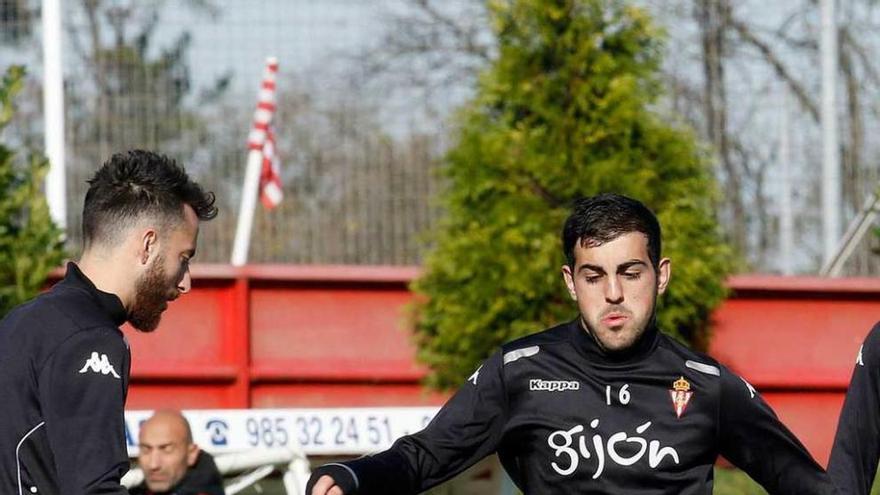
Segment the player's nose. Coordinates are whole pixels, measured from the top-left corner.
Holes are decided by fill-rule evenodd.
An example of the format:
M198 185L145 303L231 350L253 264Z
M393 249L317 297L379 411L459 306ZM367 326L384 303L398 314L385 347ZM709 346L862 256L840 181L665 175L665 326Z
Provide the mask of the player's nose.
M183 275L183 276L178 284L178 291L182 294L188 293L191 289L191 275L188 266Z
M620 304L623 300L623 294L622 287L617 277L608 277L604 289L604 296L607 302L611 304Z

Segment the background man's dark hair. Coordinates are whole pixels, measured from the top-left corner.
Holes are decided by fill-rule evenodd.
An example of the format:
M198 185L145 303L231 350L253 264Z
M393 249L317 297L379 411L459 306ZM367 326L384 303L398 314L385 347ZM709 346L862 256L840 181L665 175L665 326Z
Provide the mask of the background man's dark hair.
M114 154L95 174L88 182L90 187L85 196L82 225L84 246L88 247L94 242L113 243L124 229L143 217L157 218L164 225L172 225L183 219L183 204L191 206L200 220L209 220L217 216L217 209L214 205L215 198L213 192L205 192L200 185L190 179L183 168L169 157L149 151L132 150L126 152Z
M598 246L631 232L640 232L647 236L649 257L656 271L660 259L661 247L661 228L655 215L639 201L617 194L602 194L595 196L576 199L573 205L572 212L565 222L562 234L563 249L568 264L573 270L575 261L574 252L576 243L580 242L592 246Z

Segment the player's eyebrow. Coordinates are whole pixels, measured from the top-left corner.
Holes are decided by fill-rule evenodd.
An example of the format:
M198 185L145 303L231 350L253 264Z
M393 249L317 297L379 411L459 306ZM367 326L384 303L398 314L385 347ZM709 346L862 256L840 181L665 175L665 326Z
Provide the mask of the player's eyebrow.
M639 259L631 259L617 266L616 272L620 273L634 266L640 265L643 266L647 266L647 263ZM581 272L585 270L590 270L599 274L607 274L606 270L601 266L588 263L583 263L578 267L577 272Z
M640 266L645 267L649 266L643 261L638 259L634 259L618 265L617 269L617 273L621 273L625 271L634 266Z
M577 272L579 273L585 270L590 270L595 272L598 274L606 274L606 271L600 266L587 263L583 263L578 267Z

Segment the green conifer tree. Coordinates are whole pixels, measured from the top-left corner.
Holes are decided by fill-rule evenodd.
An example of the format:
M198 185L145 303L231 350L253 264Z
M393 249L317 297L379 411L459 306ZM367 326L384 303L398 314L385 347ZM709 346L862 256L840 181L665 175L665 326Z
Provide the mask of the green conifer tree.
M61 232L52 222L46 200L42 190L43 181L48 170L48 160L36 153L30 153L27 158L19 159L15 151L4 143L0 141L0 318L15 306L35 296L43 286L50 270L58 266L64 258L64 253ZM14 98L21 88L24 76L24 69L18 65L7 70L0 82L0 134L12 119L14 112Z
M662 36L643 10L612 0L498 0L489 2L500 52L481 79L475 99L460 112L457 139L442 170L449 184L439 203L446 214L431 237L432 247L426 258L424 275L413 284L420 296L414 314L421 359L433 369L429 382L438 386L457 386L498 344L577 316L576 305L568 298L559 270L564 261L559 233L573 198L613 191L639 199L658 214L664 230L664 255L673 259L671 287L661 300L658 321L664 331L691 343L706 344L709 312L724 298L729 252L721 240L713 214L716 189L708 168L707 155L691 131L669 122L652 109L662 88L658 79Z

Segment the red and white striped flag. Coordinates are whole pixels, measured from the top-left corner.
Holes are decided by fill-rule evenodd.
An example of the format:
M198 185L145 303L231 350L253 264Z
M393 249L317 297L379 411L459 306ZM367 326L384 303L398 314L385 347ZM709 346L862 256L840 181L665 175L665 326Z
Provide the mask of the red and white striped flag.
M283 198L283 194L280 173L280 165L275 146L275 136L271 127L267 129L266 138L262 150L263 157L261 174L260 179L260 199L264 207L269 210L273 209L280 203Z
M270 127L276 106L275 85L278 64L276 58L270 58L267 62L266 69L258 98L257 108L254 114L254 122L248 138L248 147L252 150L259 151L262 155L262 164L259 189L261 202L268 210L277 206L283 197L279 163L275 146L275 137Z

